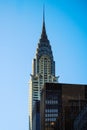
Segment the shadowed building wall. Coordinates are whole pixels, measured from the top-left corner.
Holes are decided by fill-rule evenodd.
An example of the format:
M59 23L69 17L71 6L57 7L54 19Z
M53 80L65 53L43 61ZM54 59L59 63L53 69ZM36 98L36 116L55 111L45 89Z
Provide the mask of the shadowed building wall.
M55 83L46 83L43 88L42 90L41 97L41 104L40 102L41 108L41 130L72 130L73 124L73 122L76 117L80 111L85 105L87 103L86 98L86 85L69 84Z

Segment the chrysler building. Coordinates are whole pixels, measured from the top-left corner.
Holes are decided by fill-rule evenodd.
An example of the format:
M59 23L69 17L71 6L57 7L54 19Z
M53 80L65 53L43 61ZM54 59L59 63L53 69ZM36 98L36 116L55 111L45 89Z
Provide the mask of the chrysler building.
M40 100L40 96L41 90L44 84L44 83L48 82L49 83L54 83L58 82L58 77L55 76L55 63L51 47L50 42L48 39L46 31L45 22L45 13L43 10L43 18L42 31L41 36L38 43L36 51L35 58L33 59L32 68L32 72L29 84L29 94L30 92L29 97L29 116L30 126L30 130L32 130L32 113L34 105L36 100Z

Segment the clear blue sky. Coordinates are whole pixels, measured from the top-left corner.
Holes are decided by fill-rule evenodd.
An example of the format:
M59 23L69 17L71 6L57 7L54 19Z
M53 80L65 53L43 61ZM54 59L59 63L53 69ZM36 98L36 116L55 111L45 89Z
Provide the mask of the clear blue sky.
M28 130L28 83L30 76L31 71L32 73L32 59L34 58L38 41L40 37L42 25L42 14L43 2L45 1L46 15L46 28L48 37L53 51L54 59L56 62L56 75L60 75L59 82L68 83L87 84L87 2L86 0L0 0L0 104L0 130Z

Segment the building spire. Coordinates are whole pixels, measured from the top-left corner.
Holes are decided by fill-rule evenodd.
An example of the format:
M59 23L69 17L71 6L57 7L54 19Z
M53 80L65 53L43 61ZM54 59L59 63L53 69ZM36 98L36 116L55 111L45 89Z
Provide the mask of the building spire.
M45 4L43 4L43 22L45 25Z
M43 41L47 41L48 40L47 37L45 25L45 5L43 5L43 23L42 28L41 39L39 40Z

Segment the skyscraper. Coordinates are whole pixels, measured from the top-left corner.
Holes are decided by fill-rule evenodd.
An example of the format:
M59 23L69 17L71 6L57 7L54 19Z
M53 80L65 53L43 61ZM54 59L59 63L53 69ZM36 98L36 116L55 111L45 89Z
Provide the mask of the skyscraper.
M51 83L58 82L58 78L55 75L55 62L54 60L52 51L51 46L46 33L45 20L45 12L43 8L43 21L42 30L41 37L39 41L38 46L36 50L36 54L34 60L33 58L32 71L33 69L31 76L29 88L30 88L29 101L29 111L30 115L29 113L30 117L30 130L32 130L32 113L34 105L36 100L40 100L40 96L41 90L44 84L44 83L49 82Z

